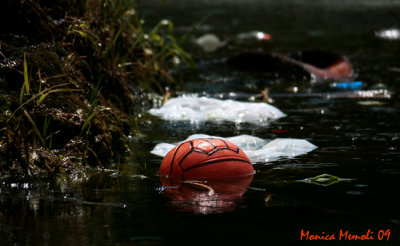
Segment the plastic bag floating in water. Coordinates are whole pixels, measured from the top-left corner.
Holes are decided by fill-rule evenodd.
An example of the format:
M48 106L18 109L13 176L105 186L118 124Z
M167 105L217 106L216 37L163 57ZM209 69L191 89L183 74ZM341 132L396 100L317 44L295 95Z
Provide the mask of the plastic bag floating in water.
M375 31L375 35L380 38L385 39L392 40L396 40L400 39L400 30L395 28L390 28L392 29L385 29L377 31Z
M265 103L259 103L241 102L233 100L222 100L204 97L189 96L185 97L172 98L168 101L160 108L156 109L154 108L149 111L150 114L161 117L162 119L175 121L182 120L187 120L195 122L208 121L229 121L237 123L246 122L256 124L265 124L270 121L286 116L285 114L275 107Z
M246 153L252 163L259 163L277 160L283 157L293 157L305 154L317 148L317 147L306 140L300 139L280 138L270 141L249 135L241 135L239 136L224 138L241 148ZM163 157L173 148L181 142L173 144L163 143L158 143L150 153ZM203 134L195 134L190 136L182 142L197 138L211 138L209 137L221 138L220 137Z

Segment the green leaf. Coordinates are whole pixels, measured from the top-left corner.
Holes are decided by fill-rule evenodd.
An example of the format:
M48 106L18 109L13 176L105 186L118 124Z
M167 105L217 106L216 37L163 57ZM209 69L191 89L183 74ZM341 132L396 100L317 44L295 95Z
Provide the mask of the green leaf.
M313 184L317 185L326 186L332 185L341 182L348 182L354 180L354 179L345 178L341 178L333 175L327 174L322 174L317 176L308 178L301 180L297 180L300 182L310 183Z
M84 124L81 129L81 133L82 132L88 127L91 122L92 118L95 116L96 112L93 112L86 120Z
M28 120L31 124L34 131L34 132L44 147L45 145L46 147L45 141L42 136L40 132L32 118L30 116L28 112L27 112L24 108L23 111Z
M30 88L29 81L27 66L26 57L26 53L24 53L24 84L26 92L27 93L29 93Z
M79 91L79 89L64 89L66 88L60 89L53 89L55 88L65 86L69 84L70 83L65 83L61 84L55 85L40 92L36 94L23 103L21 101L21 104L10 116L7 120L6 123L8 123L20 109L22 109L25 105L38 98L49 91L55 92L62 91Z
M180 38L181 43L184 43L189 37L193 35L196 30L197 32L197 30L201 24L203 24L209 17L210 16L206 16L204 17L197 22L191 29L191 30L184 35L183 35L181 39Z
M36 104L40 104L49 94L59 92L65 92L80 91L77 89L73 89L62 88L58 89L55 89L51 90L46 93L39 93L40 97L39 98L36 102Z
M26 53L24 53L24 73L23 71L24 76L24 80L23 84L21 88L20 97L20 104L22 104L24 95L26 93L28 94L30 89L29 82L29 80L27 68Z
M115 35L113 40L112 43L115 47L116 43L116 42L122 31L122 28L119 28L119 29Z

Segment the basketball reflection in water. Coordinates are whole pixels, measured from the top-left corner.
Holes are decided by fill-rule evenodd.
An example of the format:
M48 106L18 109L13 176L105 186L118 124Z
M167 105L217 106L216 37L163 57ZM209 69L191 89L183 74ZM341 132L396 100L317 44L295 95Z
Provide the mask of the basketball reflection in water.
M235 208L253 179L254 171L252 164L246 154L238 147L225 139L219 138L200 138L190 140L182 143L171 150L164 158L161 164L159 172L163 188L164 195L171 199L170 204L181 210L204 214L231 211Z
M171 200L168 203L169 206L180 211L187 211L199 214L219 213L232 211L239 206L241 201L243 201L243 195L247 190L253 178L253 175L248 175L243 177L235 178L212 180L182 180L171 178L161 178L163 189L163 194Z

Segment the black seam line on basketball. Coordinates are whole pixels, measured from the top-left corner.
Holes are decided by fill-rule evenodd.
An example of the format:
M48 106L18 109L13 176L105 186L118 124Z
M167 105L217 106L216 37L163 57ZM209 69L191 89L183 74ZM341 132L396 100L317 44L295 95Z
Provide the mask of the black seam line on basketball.
M207 142L215 148L213 149L217 149L217 148L212 142L207 139L201 139L206 142Z
M175 152L171 161L170 168L169 176L170 174L171 176L173 169L173 165L176 154L181 147L182 147L183 143L179 145L175 151Z
M220 148L216 149L208 153L204 151L200 150L193 149L193 150L191 151L196 152L209 155L210 156L217 152L221 150L227 150L237 153L239 153L239 149L240 151L239 147L237 150L235 150L228 148Z
M220 140L224 142L224 143L227 147L228 149L229 147L225 140L223 139ZM236 146L237 148L236 152L239 153L240 148Z
M194 146L193 145L193 141L188 142L190 143L190 149L193 150Z
M191 150L185 154L179 162L178 165L181 169L183 172L183 169L181 165L183 161L184 159L185 161L185 158L193 152L195 151L193 149Z
M225 140L224 139L220 139L226 146L228 149L229 147Z
M209 153L205 152L206 151L192 149L187 153L185 155L179 162L178 164L182 171L184 170L182 166L181 165L184 160L187 156L193 152L198 152L196 153L204 154L210 156L217 152L221 150L227 150L231 151L235 153L239 153L239 147L237 151L234 150L229 148L219 148ZM193 147L192 144L192 142L189 143L191 143L191 147Z
M213 164L221 162L231 161L235 161L247 163L247 164L252 165L251 162L241 159L225 159L221 160L216 160L207 162L194 166L191 167L186 169L183 169L183 172L186 172L193 169L207 165Z

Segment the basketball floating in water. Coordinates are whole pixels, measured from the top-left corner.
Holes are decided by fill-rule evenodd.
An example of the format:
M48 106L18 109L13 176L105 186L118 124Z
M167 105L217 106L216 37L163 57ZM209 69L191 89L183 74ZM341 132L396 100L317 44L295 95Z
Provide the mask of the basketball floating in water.
M200 138L186 141L173 148L164 158L159 169L159 174L163 176L185 179L191 179L195 178L200 179L215 179L237 177L255 174L254 173L254 169L247 155L238 147L232 143L224 139L216 138Z

